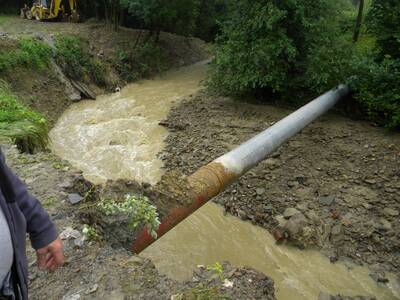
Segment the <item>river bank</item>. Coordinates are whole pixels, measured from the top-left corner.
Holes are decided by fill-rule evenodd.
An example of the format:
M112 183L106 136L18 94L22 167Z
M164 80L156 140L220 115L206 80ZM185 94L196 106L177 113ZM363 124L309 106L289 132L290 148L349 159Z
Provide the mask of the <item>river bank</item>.
M400 224L397 220L400 209L400 136L372 126L367 123L354 121L334 114L328 114L309 126L256 168L250 171L214 201L224 206L225 211L267 229L280 239L303 248L318 248L334 262L349 259L359 264L368 264L378 280L384 281L384 270L399 273L400 259L399 251L400 243L399 234ZM172 129L166 141L167 147L161 155L167 170L178 169L188 175L207 163L228 151L289 114L290 110L267 105L236 102L231 99L201 94L187 99L173 109L163 124Z

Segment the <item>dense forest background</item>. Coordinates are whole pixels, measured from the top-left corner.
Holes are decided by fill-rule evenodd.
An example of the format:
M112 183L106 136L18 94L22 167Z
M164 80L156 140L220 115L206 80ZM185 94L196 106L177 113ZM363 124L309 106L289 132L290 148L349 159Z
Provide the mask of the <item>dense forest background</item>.
M400 2L396 0L214 0L105 0L101 1L89 0L78 1L79 11L83 19L95 18L103 20L116 30L121 26L145 29L149 30L149 38L157 44L160 31L167 31L181 35L195 36L214 44L214 57L207 84L210 90L219 94L235 96L250 94L264 100L289 101L294 94L298 102L319 94L341 83L348 83L353 91L353 101L358 105L349 114L362 116L378 124L397 130L400 126ZM10 12L18 12L18 8L28 1L2 0L2 10Z

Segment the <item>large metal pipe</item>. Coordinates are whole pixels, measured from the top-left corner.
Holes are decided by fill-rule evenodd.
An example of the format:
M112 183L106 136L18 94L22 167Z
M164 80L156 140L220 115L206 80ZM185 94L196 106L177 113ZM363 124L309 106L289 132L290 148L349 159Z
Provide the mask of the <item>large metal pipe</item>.
M162 222L157 232L157 238L161 237L212 198L219 194L234 181L263 160L285 142L335 105L341 99L349 94L349 89L346 85L341 85L336 88L329 91L296 111L238 147L203 167L187 178L191 189L190 193L193 200L192 205L178 207L172 210L169 214ZM156 240L144 229L132 245L132 249L135 253L139 253L151 244Z

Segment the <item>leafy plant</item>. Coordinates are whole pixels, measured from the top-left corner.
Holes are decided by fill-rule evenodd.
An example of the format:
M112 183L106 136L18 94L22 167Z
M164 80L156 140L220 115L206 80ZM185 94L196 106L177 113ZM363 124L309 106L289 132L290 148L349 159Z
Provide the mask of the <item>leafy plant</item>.
M218 262L215 262L214 264L207 266L207 270L210 271L212 271L218 274L221 280L225 279L223 277L223 269L222 265Z
M400 88L399 84L400 72L400 59L395 60L388 57L381 62L376 62L372 59L367 57L356 62L357 75L351 78L350 83L354 91L353 97L366 109L369 119L387 127L393 129L400 129Z
M13 95L9 87L4 81L0 81L0 141L10 141L16 143L20 150L27 152L33 152L36 148L43 149L47 146L49 140L48 133L48 127L45 118L38 113L30 110L19 102L16 96Z
M222 31L217 39L214 59L208 85L212 90L228 94L240 94L262 90L268 92L291 92L306 85L305 74L314 52L322 45L331 45L338 33L338 26L336 19L340 13L339 4L328 0L284 1L241 0L237 2L234 12L230 19L222 25Z
M98 60L90 56L89 52L87 51L83 40L75 36L69 35L57 35L55 44L57 51L56 61L61 65L68 76L73 79L80 80L90 77L98 84L105 84L105 77L106 71L104 65Z
M127 81L133 81L150 75L153 73L162 71L164 69L162 59L162 53L160 47L153 42L148 41L143 44L127 51L120 49L117 51L116 60L116 68L119 73L121 77Z
M30 38L24 38L19 40L17 48L11 51L4 52L0 52L0 72L4 72L9 71L18 66L29 68L35 68L41 70L48 66L52 55L52 52L50 46L36 39Z
M97 204L97 207L106 215L116 215L120 214L124 215L127 219L129 223L130 228L134 230L138 228L141 225L145 225L152 236L155 238L158 236L156 232L160 224L157 208L153 205L152 205L147 197L141 196L126 195L126 198L122 201L117 202L115 201L102 201Z
M83 235L89 240L99 240L100 238L100 237L96 229L93 227L89 225L85 224L82 230Z

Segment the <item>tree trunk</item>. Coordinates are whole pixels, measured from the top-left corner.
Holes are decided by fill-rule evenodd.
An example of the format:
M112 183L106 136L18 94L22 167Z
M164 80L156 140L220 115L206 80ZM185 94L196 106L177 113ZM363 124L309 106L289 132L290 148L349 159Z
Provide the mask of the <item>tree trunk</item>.
M364 0L359 0L359 6L358 13L355 26L353 37L353 41L355 44L358 40L360 32L360 30L362 22L364 5Z

